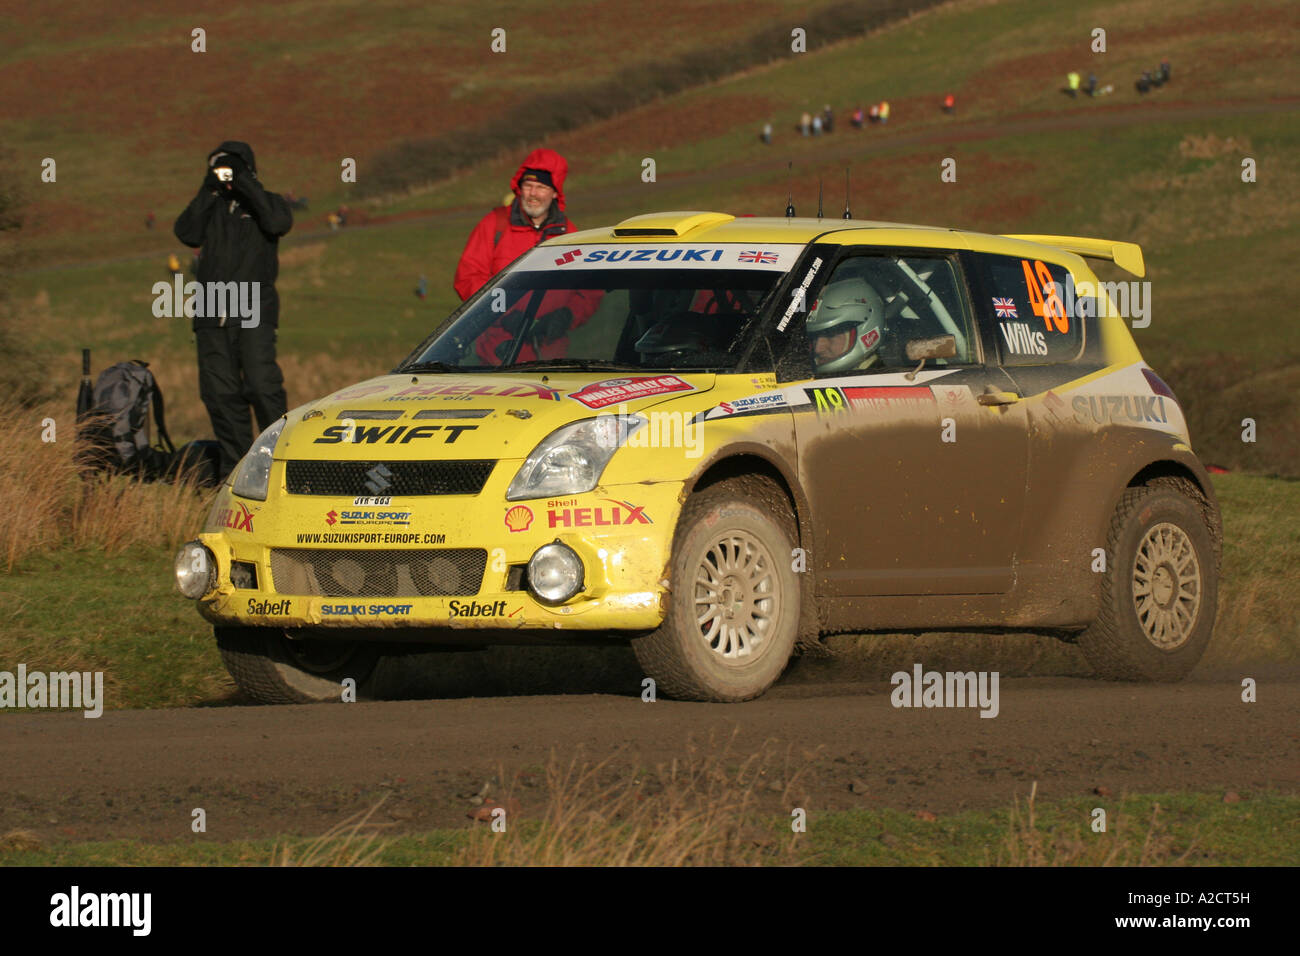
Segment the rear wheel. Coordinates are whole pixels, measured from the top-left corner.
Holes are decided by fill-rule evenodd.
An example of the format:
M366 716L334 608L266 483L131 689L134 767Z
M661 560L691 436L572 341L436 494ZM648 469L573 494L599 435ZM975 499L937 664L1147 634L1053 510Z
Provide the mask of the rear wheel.
M1170 681L1184 678L1201 658L1210 639L1217 609L1217 553L1199 503L1171 485L1154 485L1126 489L1110 524L1107 554L1111 562L1102 581L1102 605L1098 617L1077 641L1099 676L1111 679Z
M668 614L662 626L652 634L633 641L633 649L643 668L666 696L708 701L741 701L759 696L777 680L789 661L799 629L800 587L790 559L793 533L790 519L725 483L691 497L683 509L674 541Z
M274 704L337 701L342 699L344 679L350 678L355 681L359 697L363 696L380 657L379 652L372 646L361 642L288 638L282 630L274 628L216 627L215 634L220 652L227 669L242 691L260 703Z

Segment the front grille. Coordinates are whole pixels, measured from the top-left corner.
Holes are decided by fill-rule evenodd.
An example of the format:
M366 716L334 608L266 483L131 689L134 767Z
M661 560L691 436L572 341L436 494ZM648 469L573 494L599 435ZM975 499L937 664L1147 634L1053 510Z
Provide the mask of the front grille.
M472 596L480 591L488 553L483 549L450 549L407 551L375 550L271 549L272 586L277 593L337 597L403 597Z
M411 461L368 462L290 460L287 464L286 482L288 494L331 496L394 496L469 495L479 494L495 464L493 460Z

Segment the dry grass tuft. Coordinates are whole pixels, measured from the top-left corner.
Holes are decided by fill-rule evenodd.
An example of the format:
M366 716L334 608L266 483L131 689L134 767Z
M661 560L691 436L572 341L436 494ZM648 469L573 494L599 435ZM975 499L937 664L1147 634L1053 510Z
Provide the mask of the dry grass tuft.
M0 853L8 853L37 852L43 849L43 843L37 834L29 830L15 829L0 835Z
M1133 820L1118 807L1108 815L1108 830L1104 833L1092 833L1087 826L1044 830L1040 825L1036 811L1037 782L1034 782L1023 810L1018 799L1012 809L1009 829L995 864L1001 866L1165 866L1182 864L1198 845L1195 838L1181 852L1160 817L1161 807L1155 803L1144 835L1133 831Z
M379 864L379 859L388 845L378 841L379 834L388 825L370 822L371 818L385 801L385 796L367 810L361 811L347 818L307 845L299 852L287 844L277 844L272 853L272 865L279 866L317 867L330 866L373 866Z
M55 403L29 410L13 404L0 406L0 500L6 501L6 521L0 524L0 560L8 572L26 556L65 545L101 549L112 555L136 544L173 550L197 529L211 501L211 493L202 492L189 483L145 483L123 476L98 476L83 481L76 460L75 422L69 410ZM54 441L42 440L52 433Z
M626 773L610 774L610 765L618 754L593 763L577 755L565 766L552 754L545 771L548 800L538 819L521 822L506 817L502 833L484 825L474 833L455 859L457 865L490 866L657 866L793 864L796 836L778 837L758 808L760 792L773 786L767 781L779 778L786 801L806 768L795 768L789 750L783 757L770 747L738 761L730 752L734 734L721 748L688 746L686 759ZM526 808L529 792L520 790L517 777L496 802L503 805L515 800Z

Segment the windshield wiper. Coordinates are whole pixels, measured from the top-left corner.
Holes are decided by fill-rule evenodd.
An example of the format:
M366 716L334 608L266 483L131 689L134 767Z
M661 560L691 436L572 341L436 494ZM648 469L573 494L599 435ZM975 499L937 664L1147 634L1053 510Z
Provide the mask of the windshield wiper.
M410 372L449 372L458 373L466 370L462 367L451 365L441 362L419 362L407 365L400 366L393 371L401 373Z
M537 368L572 368L584 370L635 371L645 371L645 366L595 359L547 359L515 363L508 366L502 366L502 370L509 371Z

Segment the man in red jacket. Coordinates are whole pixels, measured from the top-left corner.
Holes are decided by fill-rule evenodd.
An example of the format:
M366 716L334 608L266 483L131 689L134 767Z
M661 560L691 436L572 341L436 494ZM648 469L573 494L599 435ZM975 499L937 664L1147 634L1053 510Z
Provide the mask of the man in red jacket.
M563 187L567 172L567 161L555 151L542 148L530 152L511 179L514 202L491 210L472 230L456 270L454 289L463 301L476 293L496 274L539 243L577 229L564 213L565 203ZM537 334L520 346L514 362L531 361L540 358L564 358L567 350L567 332L583 324L595 310L598 297L593 293L558 289L547 292L537 312ZM501 323L487 329L476 342L475 351L485 364L500 365L512 353L519 317L518 306L505 315Z
M567 163L561 155L551 149L537 149L529 154L512 178L510 186L516 198L509 206L499 206L484 217L470 234L455 274L454 288L462 300L468 299L494 275L537 244L554 236L576 231L576 226L564 215L565 201L563 187L567 172Z

